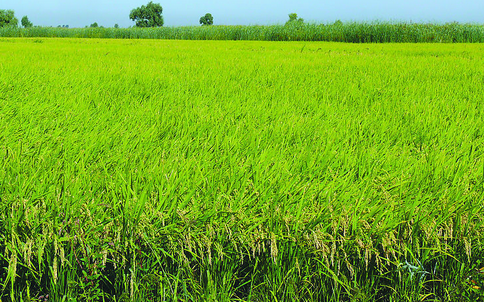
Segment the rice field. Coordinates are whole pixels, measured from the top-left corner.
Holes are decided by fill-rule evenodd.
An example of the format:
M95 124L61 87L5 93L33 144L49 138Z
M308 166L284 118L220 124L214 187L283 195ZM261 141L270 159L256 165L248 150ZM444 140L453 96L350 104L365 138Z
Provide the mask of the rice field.
M2 301L477 301L484 298L484 118L484 44L350 44L323 42L204 41L38 38L0 38L0 296Z

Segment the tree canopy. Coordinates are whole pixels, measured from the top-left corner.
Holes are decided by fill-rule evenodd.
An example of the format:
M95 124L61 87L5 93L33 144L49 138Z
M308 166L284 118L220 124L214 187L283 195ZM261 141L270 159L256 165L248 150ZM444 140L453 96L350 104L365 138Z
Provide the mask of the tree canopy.
M199 21L201 25L213 25L213 16L209 13L205 14L205 15L201 17Z
M31 23L27 16L25 16L21 19L21 23L24 28L32 27L33 26L32 21Z
M18 20L15 16L15 14L13 10L0 10L0 27L9 26L13 26L17 27L18 25Z
M129 16L131 20L135 21L137 27L159 27L163 26L164 22L162 14L163 10L162 6L160 4L154 3L151 0L146 6L144 5L141 6L132 10L131 11Z
M299 19L297 13L291 13L287 16L289 16L289 20L286 23L286 25L290 24L294 22L299 22L303 23L304 21L304 19L300 18Z

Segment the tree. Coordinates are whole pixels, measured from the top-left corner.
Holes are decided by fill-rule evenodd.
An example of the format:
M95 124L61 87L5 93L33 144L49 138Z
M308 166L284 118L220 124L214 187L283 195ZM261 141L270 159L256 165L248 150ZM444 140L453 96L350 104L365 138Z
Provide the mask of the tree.
M286 25L290 24L294 22L298 22L303 23L304 21L304 19L300 18L299 19L296 13L291 13L287 16L289 16L289 20L286 23Z
M18 25L18 19L16 18L13 10L0 10L0 27L8 26L12 26L17 27Z
M89 26L92 28L96 28L99 27L98 23L96 22L95 22Z
M336 20L333 24L333 25L338 26L342 26L343 24L344 23L340 20Z
M154 3L150 1L146 6L144 5L141 6L132 10L131 11L129 16L131 20L135 21L137 27L159 27L163 26L164 22L162 14L163 10L162 6L160 4Z
M115 23L114 28L118 29L116 28L119 28L119 26L120 25L116 24Z
M24 28L32 27L33 26L32 22L30 22L27 16L25 16L21 19L21 23Z
M200 18L200 21L199 19L200 24L205 25L213 25L213 16L209 13L206 14Z

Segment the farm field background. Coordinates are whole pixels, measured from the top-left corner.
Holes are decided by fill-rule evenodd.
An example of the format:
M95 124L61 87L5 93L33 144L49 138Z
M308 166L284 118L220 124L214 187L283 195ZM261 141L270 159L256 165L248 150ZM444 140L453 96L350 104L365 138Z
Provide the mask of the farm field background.
M246 40L269 41L321 41L363 43L468 43L484 42L484 26L480 24L470 24L453 22L444 24L434 23L382 22L345 22L337 21L333 23L321 24L294 22L284 25L266 25L232 26L223 25L207 26L194 26L143 28L69 28L35 27L26 28L8 27L0 28L0 37L7 37L94 38L136 39L170 39L193 40Z
M483 249L484 137L483 103L484 87L484 44L350 44L319 42L277 42L0 38L0 278L3 300L24 301L49 294L51 301L96 300L102 296L111 301L224 301L228 300L249 301L428 300L442 301L482 299L484 255Z

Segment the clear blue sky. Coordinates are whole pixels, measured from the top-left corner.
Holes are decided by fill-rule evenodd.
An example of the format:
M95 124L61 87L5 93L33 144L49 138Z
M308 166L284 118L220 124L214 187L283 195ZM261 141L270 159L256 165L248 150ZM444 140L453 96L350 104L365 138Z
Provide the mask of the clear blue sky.
M296 13L307 21L322 23L331 22L339 19L345 21L371 21L375 20L386 21L438 22L443 23L452 21L478 23L484 23L484 0L369 0L365 1L349 0L329 0L325 1L309 0L210 0L203 1L188 0L154 0L153 2L162 4L164 11L165 26L198 25L199 18L209 11L214 17L214 23L228 25L238 24L242 25L257 24L262 25L283 23L288 19L287 15L292 12ZM0 0L0 9L12 9L19 20L26 14L34 25L50 26L65 25L72 27L83 27L94 22L106 27L110 27L117 23L122 27L127 27L135 24L129 18L130 9L149 3L149 0Z

